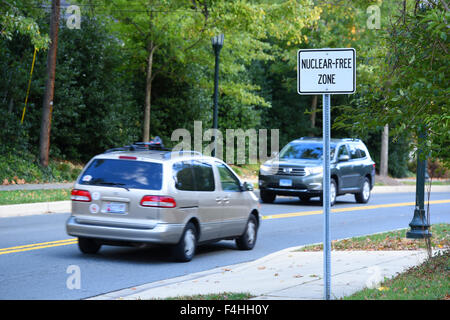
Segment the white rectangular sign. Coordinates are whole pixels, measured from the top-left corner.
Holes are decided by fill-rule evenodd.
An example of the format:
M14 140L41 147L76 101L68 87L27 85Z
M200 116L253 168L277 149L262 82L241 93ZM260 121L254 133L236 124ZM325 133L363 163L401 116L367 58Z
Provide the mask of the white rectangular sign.
M340 48L338 49L301 49L298 51L297 78L297 82L298 93L303 95L326 94L353 94L356 89L356 53L354 48Z

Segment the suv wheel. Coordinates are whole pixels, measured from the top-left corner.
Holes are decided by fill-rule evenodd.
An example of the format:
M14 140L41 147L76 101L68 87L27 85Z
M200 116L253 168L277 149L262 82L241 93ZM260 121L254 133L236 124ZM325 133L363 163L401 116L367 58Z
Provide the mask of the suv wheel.
M236 244L239 250L249 250L253 249L254 246L257 238L257 232L258 228L256 218L252 215L250 215L244 234L240 237L236 239Z
M186 262L191 261L196 251L197 239L197 232L196 228L194 224L190 222L186 226L185 230L180 241L174 248L174 255L176 260L182 262Z
M273 203L276 197L276 194L270 191L262 190L260 190L260 194L261 200L265 203Z
M331 179L330 182L330 206L334 206L336 202L337 192L337 185L335 180L333 179ZM323 193L320 197L320 202L323 203Z
M363 184L361 191L361 192L355 194L355 198L356 202L361 203L366 203L369 201L371 193L370 186L370 182L368 178L366 177Z
M78 246L81 252L85 253L86 254L94 254L98 252L101 246L95 239L89 238L79 237L78 240Z

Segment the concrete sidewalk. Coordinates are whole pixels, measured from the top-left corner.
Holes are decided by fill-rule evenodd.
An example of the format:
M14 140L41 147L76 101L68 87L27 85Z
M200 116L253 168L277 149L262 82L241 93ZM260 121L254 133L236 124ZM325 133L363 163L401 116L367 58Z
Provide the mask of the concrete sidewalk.
M213 269L208 271L191 274L185 276L159 281L90 298L90 300L102 300L123 299L128 300L143 299L163 299L168 297L187 296L198 294L203 294L229 292L247 292L254 296L253 300L308 300L323 299L324 294L323 265L323 252L301 252L297 251L300 247L293 247L269 255L255 261ZM428 254L424 251L333 251L331 255L331 293L332 299L338 299L352 294L368 286L376 287L385 277L390 278L403 271L424 261Z

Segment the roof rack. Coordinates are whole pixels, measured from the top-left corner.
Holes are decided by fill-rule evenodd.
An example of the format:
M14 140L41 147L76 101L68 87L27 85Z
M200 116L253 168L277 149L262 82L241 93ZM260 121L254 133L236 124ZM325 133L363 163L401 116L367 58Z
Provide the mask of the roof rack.
M345 138L341 140L348 141L353 141L360 142L361 140L357 138Z
M130 145L127 145L123 147L109 149L104 152L104 153L108 153L118 151L147 151L152 150L169 151L169 149L164 148L163 144L161 139L157 136L152 140L148 142L136 142Z
M196 151L188 151L181 150L177 151L172 151L168 152L162 156L166 159L175 156L180 156L178 157L187 156L192 156L197 155L201 156L204 155L200 152Z

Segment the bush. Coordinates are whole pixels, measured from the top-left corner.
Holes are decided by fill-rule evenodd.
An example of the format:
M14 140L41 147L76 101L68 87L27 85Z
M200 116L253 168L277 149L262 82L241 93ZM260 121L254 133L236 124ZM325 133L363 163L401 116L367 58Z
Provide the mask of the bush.
M52 160L47 168L41 166L36 156L31 153L15 151L11 151L0 155L0 184L12 184L35 183L62 182L70 182L75 180L81 172L83 165L79 164L74 164L67 161L62 161Z

